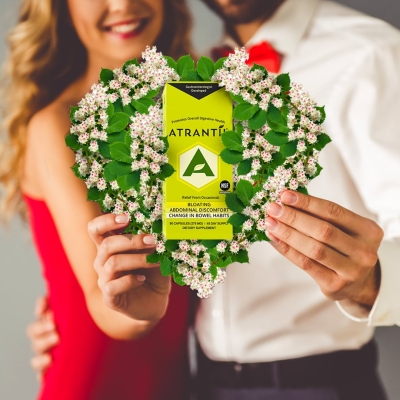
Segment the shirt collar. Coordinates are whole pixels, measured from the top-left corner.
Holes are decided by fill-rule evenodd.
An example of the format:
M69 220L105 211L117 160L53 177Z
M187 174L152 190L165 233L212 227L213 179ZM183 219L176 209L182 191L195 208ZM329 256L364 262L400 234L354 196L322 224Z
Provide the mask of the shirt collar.
M309 25L312 20L313 15L318 5L319 0L285 0L271 18L264 23L246 44L245 48L267 40L279 53L285 56L290 55L294 53L300 41L306 32ZM238 46L232 39L226 35L222 42L232 47Z

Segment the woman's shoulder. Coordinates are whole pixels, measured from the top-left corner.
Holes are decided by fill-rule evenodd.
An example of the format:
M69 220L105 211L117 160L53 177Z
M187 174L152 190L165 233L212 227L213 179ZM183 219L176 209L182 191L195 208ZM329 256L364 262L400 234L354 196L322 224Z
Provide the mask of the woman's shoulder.
M72 165L74 157L73 152L65 145L65 137L69 130L70 125L69 116L70 103L68 97L61 94L57 99L33 115L27 126L26 144L24 166L24 171L22 183L23 190L38 197L42 197L40 180L39 176L41 171L45 171L53 162L61 162L67 165Z

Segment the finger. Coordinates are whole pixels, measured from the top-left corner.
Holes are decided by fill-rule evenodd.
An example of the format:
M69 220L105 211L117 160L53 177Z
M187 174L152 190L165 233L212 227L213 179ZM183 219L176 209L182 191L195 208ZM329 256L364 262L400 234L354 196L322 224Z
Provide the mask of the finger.
M347 255L353 254L359 243L353 238L330 223L305 213L294 208L280 205L276 203L271 203L267 209L268 215L306 235L311 237L320 242L327 244L341 253Z
M146 254L118 254L110 257L106 262L103 267L99 266L96 267L99 277L99 286L101 287L111 280L117 279L124 275L128 272L131 272L140 274L140 271L136 271L134 270L153 269L159 269L159 264L147 263Z
M292 248L306 257L334 271L344 277L351 278L353 270L352 268L348 268L349 260L347 257L328 246L316 240L311 237L307 236L293 228L273 219L269 216L266 220L267 231L272 233L275 238L279 239L279 243L284 243L288 245Z
M144 275L127 274L120 278L111 281L106 284L103 293L103 298L105 303L109 308L117 310L121 307L121 301L122 295L142 285L146 279Z
M53 349L59 342L59 337L57 333L55 332L51 332L42 335L39 337L34 338L32 341L32 349L35 353L40 354L46 353Z
M88 231L90 236L94 243L98 246L100 245L104 238L108 236L111 231L120 229L128 225L129 221L129 217L125 214L121 214L116 216L115 214L106 214L95 218L89 222L88 227Z
M55 324L53 320L40 320L32 322L28 327L27 330L27 336L31 339L33 339L39 336L52 332L56 332L56 328Z
M47 354L43 354L33 357L30 362L32 368L37 372L41 374L51 365L52 361L52 356L51 358L50 354L45 353Z
M43 296L45 295L41 296L36 299L34 313L37 318L43 317L42 316L48 308L48 301L47 296Z
M280 253L286 257L287 259L310 275L317 283L321 289L324 293L328 293L334 288L338 281L338 276L335 272L313 260L294 249L287 244L281 241L277 242L271 241L271 245Z
M372 225L376 224L372 221L366 218L362 217L343 207L333 202L297 192L287 190L281 194L281 201L285 204L304 211L318 218L329 222L342 230L351 234L359 235L365 233L366 229L371 229Z
M145 235L115 235L105 238L101 244L98 248L98 253L96 259L96 264L100 265L104 265L109 258L113 255L120 253L137 253L142 252L147 254L151 254L155 249L154 243L155 243L154 239L152 235Z

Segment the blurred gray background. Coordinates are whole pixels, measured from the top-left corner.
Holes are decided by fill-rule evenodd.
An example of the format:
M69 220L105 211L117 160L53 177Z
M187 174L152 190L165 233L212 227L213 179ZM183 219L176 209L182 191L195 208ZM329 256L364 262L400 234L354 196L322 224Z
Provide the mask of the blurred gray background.
M19 220L14 219L7 230L0 226L0 400L27 400L34 399L38 388L38 384L29 366L29 360L31 356L30 346L25 333L27 324L32 320L35 298L46 291L43 283L39 264L32 245L28 229ZM376 335L380 350L380 368L383 380L387 388L390 400L400 400L400 328L394 327L377 329ZM194 35L195 48L199 52L215 41L221 33L222 29L220 21L206 9L199 0L188 0L195 16ZM341 3L351 6L371 15L381 18L400 28L400 0L340 0ZM20 1L16 0L0 0L0 62L3 62L6 52L4 39L7 31L15 22L16 14Z

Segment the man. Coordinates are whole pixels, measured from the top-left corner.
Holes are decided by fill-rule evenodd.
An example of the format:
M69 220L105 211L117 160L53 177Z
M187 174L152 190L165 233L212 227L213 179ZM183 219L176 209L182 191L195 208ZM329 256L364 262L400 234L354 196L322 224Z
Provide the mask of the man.
M281 198L286 207L270 206L269 232L274 244L258 243L252 246L249 265L231 265L226 282L218 287L209 300L202 301L196 319L196 332L199 343L199 376L203 399L372 399L377 400L385 398L375 372L376 362L373 344L368 344L373 334L373 325L390 325L400 322L399 274L396 270L400 254L400 212L399 208L400 182L396 171L400 171L400 149L396 113L400 108L398 67L400 63L400 33L388 25L334 3L321 0L203 0L224 20L227 34L220 51L226 51L226 46L245 45L248 50L264 41L275 50L267 58L278 59L281 72L289 71L293 81L301 83L319 104L325 104L327 113L326 130L334 141L321 153L322 175L310 184L309 191L315 198L287 192ZM376 220L386 233L383 242L381 229L371 219Z
M202 302L196 323L196 330L201 349L207 357L201 356L200 371L204 379L212 379L214 387L208 394L208 398L291 398L289 391L307 381L307 387L321 386L318 380L330 379L323 374L314 380L305 371L318 369L319 363L330 366L331 382L340 381L335 390L342 398L363 399L382 399L370 368L364 369L364 384L356 383L360 371L346 372L347 379L340 375L337 362L352 363L350 359L365 351L342 354L344 360L332 359L338 350L359 349L371 339L373 330L370 326L400 323L400 298L398 294L400 246L394 242L400 235L398 196L400 191L400 149L395 114L400 106L397 90L400 86L398 67L400 63L400 33L387 24L331 2L314 0L203 0L224 20L227 34L221 45L245 45L251 54L251 48L267 40L281 57L281 72L290 72L292 80L302 84L318 103L326 106L327 117L325 128L334 141L321 152L322 175L310 184L309 191L313 196L331 201L345 208L314 200L307 202L301 194L291 207L268 209L273 218L269 232L279 239L275 249L265 244L253 245L250 255L250 266L233 265L229 267L227 280L208 301ZM385 242L375 235L375 227L358 215L377 220L385 232ZM316 390L293 398L319 399L325 397ZM377 300L374 285L379 280L378 247L382 271L379 296ZM336 305L323 296L315 282L329 298L342 301ZM351 368L361 369L361 356ZM273 389L259 387L267 380ZM306 219L302 211L317 217ZM314 359L306 357L319 354L327 355ZM288 359L297 361L277 363L273 362ZM357 214L349 214L345 209L351 210Z

